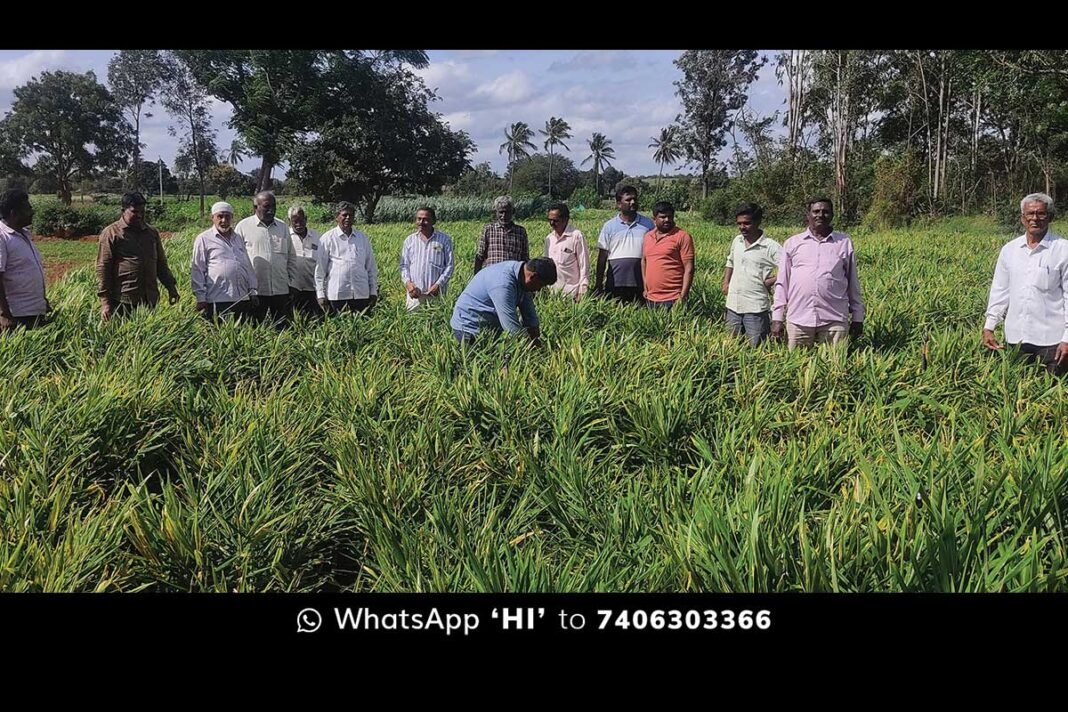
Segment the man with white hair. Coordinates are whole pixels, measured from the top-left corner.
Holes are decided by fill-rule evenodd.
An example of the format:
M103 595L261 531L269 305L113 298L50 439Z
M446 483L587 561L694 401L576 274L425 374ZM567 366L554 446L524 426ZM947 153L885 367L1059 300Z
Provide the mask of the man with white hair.
M996 340L994 329L1004 320L1004 341L1014 345L1027 362L1040 362L1051 373L1060 376L1068 372L1068 242L1049 230L1049 225L1055 214L1053 199L1043 193L1033 193L1021 199L1021 220L1025 233L1004 245L999 254L990 291L985 325L982 334L982 344L988 349L999 350L1005 347Z
M257 305L257 278L242 238L235 233L232 227L233 206L225 202L217 202L211 207L213 227L199 234L194 241L190 272L192 291L195 297L198 311L210 322L226 317L254 318Z
M515 208L511 196L499 196L494 200L493 208L497 219L496 222L485 225L479 239L474 262L474 274L484 267L503 261L526 261L530 260L528 237L524 227L514 223Z
M295 254L294 269L290 276L290 292L294 309L312 317L320 317L324 314L317 301L314 277L317 256L320 248L321 235L313 229L308 228L306 214L302 205L297 204L290 207L288 213L292 248Z
M240 221L233 231L243 239L257 277L259 288L259 305L256 315L258 319L269 319L278 327L286 325L292 313L289 284L295 269L295 255L287 226L275 217L276 209L276 198L272 191L261 191L254 198L255 214Z

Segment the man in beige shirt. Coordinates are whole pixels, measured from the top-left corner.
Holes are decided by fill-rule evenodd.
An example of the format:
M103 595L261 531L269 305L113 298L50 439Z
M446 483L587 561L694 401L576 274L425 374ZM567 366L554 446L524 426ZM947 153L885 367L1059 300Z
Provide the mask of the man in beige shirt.
M292 305L290 293L290 283L296 271L296 255L293 249L288 227L281 221L275 218L276 208L276 198L272 191L262 191L255 196L255 214L242 220L235 226L234 231L244 242L257 277L259 300L257 319L268 319L280 328L287 324L292 315Z

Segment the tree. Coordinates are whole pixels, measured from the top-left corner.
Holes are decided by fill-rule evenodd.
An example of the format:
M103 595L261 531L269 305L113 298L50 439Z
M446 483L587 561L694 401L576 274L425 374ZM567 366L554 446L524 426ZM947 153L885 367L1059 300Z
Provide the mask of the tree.
M323 100L331 111L318 114L318 123L291 149L290 172L320 201L350 200L361 208L365 220L372 223L377 204L383 196L393 193L436 193L445 185L456 180L469 165L469 155L475 147L465 132L453 132L428 105L436 98L419 77L400 64L375 62L352 54L334 55L326 80Z
M676 119L680 124L680 138L687 160L698 164L701 168L702 198L707 197L710 172L718 152L725 144L725 135L732 125L732 114L745 105L747 88L756 79L759 69L768 61L755 50L687 50L674 62L683 74L684 79L674 82L685 112Z
M224 162L217 164L210 169L209 178L213 192L225 200L231 195L252 195L255 191L255 180L237 170L234 166Z
M178 125L169 127L170 134L179 138L179 150L174 163L176 171L184 175L195 173L200 195L200 216L204 216L207 172L217 161L217 148L215 144L216 130L212 127L206 94L186 67L177 62L172 62L172 77L162 96L162 103L170 114L178 121Z
M248 150L243 141L238 137L232 141L226 156L226 160L231 166L236 167L248 154Z
M675 124L661 129L659 138L651 137L652 143L647 146L654 149L653 158L659 164L658 193L662 184L662 178L664 165L673 165L683 156L683 150L679 143L678 128Z
M780 87L786 79L787 93L787 110L785 121L787 132L786 144L789 157L793 160L801 146L805 126L807 93L812 80L811 61L811 53L807 50L789 50L780 53L777 58L776 75Z
M92 176L95 170L122 170L132 147L132 131L110 93L104 86L98 83L93 72L82 74L59 71L42 73L40 77L14 90L15 102L4 123L18 158L37 155L34 172L53 176L60 199L69 206L72 199L72 187L75 180Z
M874 50L815 50L813 54L813 85L809 95L809 110L814 122L819 126L821 146L830 153L834 168L834 188L837 213L844 217L850 215L854 206L850 201L848 180L851 151L860 133L866 133L871 116L879 104L879 86L885 55Z
M502 186L502 179L494 172L487 161L465 170L457 181L447 188L447 192L457 195L474 196L495 196L500 194Z
M614 149L611 146L611 140L607 139L603 134L595 132L590 140L587 142L590 150L590 154L580 165L584 165L592 160L595 188L597 196L601 196L599 177L600 171L609 164L615 157Z
M143 191L146 197L158 196L160 183L161 163L157 161L142 161L139 165L139 176L137 176L137 183ZM162 168L163 190L164 194L176 194L179 189L178 181L164 162Z
M580 181L580 174L571 160L563 156L557 157L551 165L549 155L536 153L517 162L513 168L516 192L532 192L540 195L547 194L551 170L554 182L554 191L557 197L566 200L578 186Z
M506 129L505 133L506 141L499 146L499 153L507 153L508 159L509 187L509 193L512 193L513 185L511 177L513 165L518 159L530 155L529 151L535 151L536 147L530 140L535 134L525 122L516 122L511 125L510 129Z
M144 107L152 104L156 95L167 80L170 68L159 50L121 50L108 62L108 81L114 98L131 119L133 127L134 141L131 170L131 188L135 190L139 189L141 151L140 134L140 122ZM143 117L150 118L152 114L145 112Z
M261 50L181 50L176 53L202 85L214 96L231 104L233 113L228 125L240 133L249 152L262 158L256 190L269 188L273 168L286 158L300 136L322 120L321 111L334 111L335 105L324 105L324 100L339 88L330 84L333 67L340 63L358 62L372 72L388 71L408 65L419 69L428 65L428 57L423 50L388 50L366 53L356 50Z
M564 143L563 139L571 139L570 126L566 121L555 117L552 117L546 121L544 129L538 131L546 138L544 145L549 155L549 172L548 195L553 198L552 187L552 166L554 153L553 148L558 145L563 146L564 149L570 151L569 147Z

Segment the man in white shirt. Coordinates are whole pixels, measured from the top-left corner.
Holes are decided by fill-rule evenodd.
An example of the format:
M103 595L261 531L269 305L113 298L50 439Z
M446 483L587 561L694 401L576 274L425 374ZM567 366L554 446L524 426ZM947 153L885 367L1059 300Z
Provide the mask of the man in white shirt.
M1015 345L1028 362L1039 362L1055 375L1064 375L1068 368L1068 242L1049 231L1049 223L1056 216L1052 198L1042 193L1033 193L1021 200L1021 220L1025 233L1006 244L1000 251L990 291L982 342L987 349L998 350L1005 347L996 340L994 330L1003 319L1005 342Z
M368 312L376 305L379 285L377 267L369 239L363 232L353 229L356 208L352 203L344 201L338 204L336 217L338 226L325 233L321 238L315 273L315 285L319 303L324 311L333 314L343 311Z
M288 211L292 248L295 254L294 271L290 276L289 286L294 309L314 318L322 317L323 313L317 301L314 278L317 257L320 246L321 236L317 231L308 227L306 214L302 205L292 205Z
M406 291L406 307L410 312L431 300L445 296L448 284L454 272L454 254L451 236L435 229L436 213L432 207L424 206L416 211L416 225L418 230L407 237L402 245L399 262L399 272Z
M236 317L240 320L253 317L257 304L257 279L243 241L232 228L233 208L228 202L217 202L211 207L213 227L199 234L194 240L190 272L192 291L195 297L197 310L210 322L225 317Z
M259 306L256 315L258 319L268 319L279 327L285 326L293 314L290 293L290 282L296 266L288 227L281 221L275 218L276 208L276 198L272 191L263 191L254 196L255 214L240 221L233 230L243 240L257 277L259 297Z

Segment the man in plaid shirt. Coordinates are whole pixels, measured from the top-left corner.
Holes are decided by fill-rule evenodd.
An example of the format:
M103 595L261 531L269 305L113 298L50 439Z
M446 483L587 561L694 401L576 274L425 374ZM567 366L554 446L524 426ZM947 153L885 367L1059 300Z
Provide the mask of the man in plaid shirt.
M524 227L513 222L515 210L511 196L501 196L495 199L493 207L498 220L484 227L479 240L474 262L474 273L478 273L480 268L504 261L526 261L530 259L527 233Z

